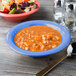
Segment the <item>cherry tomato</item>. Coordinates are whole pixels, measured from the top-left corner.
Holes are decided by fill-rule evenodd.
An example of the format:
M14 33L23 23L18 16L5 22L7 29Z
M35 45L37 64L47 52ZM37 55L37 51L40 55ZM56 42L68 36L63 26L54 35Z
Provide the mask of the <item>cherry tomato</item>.
M3 8L5 9L1 12L5 13L9 13L9 10L7 8Z
M26 11L22 10L23 13L26 13L24 12Z

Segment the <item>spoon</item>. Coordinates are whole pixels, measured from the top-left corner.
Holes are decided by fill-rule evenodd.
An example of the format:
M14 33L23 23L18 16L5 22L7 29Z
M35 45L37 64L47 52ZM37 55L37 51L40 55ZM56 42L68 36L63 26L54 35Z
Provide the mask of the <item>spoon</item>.
M76 42L75 42L71 44L70 44L67 49L67 54L62 57L56 61L51 64L47 67L42 70L35 75L37 76L44 76L50 71L57 65L62 61L68 57L72 57L76 56Z

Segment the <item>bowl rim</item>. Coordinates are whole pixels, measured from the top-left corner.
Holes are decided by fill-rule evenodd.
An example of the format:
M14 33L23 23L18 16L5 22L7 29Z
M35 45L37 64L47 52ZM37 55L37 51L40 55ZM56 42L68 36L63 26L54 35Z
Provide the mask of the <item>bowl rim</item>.
M8 46L16 52L23 55L34 57L41 57L50 55L58 52L62 50L70 43L71 37L70 33L69 33L68 29L61 25L50 21L44 20L31 20L33 21L29 21L18 24L15 26L10 30L9 31L7 34L6 39L6 43L7 41ZM64 34L64 30L67 37L66 38L67 41L63 41L63 39L60 45L53 49L48 50L44 51L30 51L24 50L16 46L18 45L14 44L13 43L11 40L11 38L10 38L14 30L18 29L19 27L25 24L27 24L28 28L30 23L31 24L32 22L33 24L36 23L42 23L40 24L48 23L60 28L61 29L63 34ZM24 28L26 28L25 26ZM19 29L19 31L20 31L20 30ZM64 44L64 42L65 42L65 43Z
M10 14L0 13L0 16L13 17L23 16L27 15L25 16L32 14L38 10L39 10L40 6L40 2L37 0L35 0L35 2L38 6L38 7L26 13L16 14Z

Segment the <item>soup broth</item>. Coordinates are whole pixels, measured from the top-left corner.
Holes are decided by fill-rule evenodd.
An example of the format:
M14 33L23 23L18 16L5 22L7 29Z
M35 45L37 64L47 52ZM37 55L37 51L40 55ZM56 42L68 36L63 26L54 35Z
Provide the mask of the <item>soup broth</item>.
M25 28L21 30L15 35L14 40L16 45L21 48L25 50L36 51L43 51L55 48L56 47L61 43L62 39L62 37L60 33L56 30L50 27L46 26L42 26L38 25L39 26L33 26Z

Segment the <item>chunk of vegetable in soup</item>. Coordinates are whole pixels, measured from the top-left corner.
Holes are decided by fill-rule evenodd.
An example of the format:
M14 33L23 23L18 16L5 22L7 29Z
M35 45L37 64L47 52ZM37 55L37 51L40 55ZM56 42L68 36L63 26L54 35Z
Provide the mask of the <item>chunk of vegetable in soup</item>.
M61 43L62 37L60 33L56 30L50 27L45 26L41 26L39 25L37 26L33 26L25 28L21 30L15 35L14 40L17 46L23 49L33 51L42 51L52 49L56 47Z

